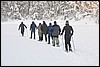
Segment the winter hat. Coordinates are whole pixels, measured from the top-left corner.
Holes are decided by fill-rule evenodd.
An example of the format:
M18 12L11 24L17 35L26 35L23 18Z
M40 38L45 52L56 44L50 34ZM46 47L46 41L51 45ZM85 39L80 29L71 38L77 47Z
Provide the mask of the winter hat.
M54 24L56 24L56 21L54 21Z
M52 25L50 22L49 25Z
M68 22L67 20L65 24L69 24L69 20Z
M45 24L45 21L43 21L43 24Z
M23 24L23 22L20 23Z
M32 24L34 24L34 21L32 21Z

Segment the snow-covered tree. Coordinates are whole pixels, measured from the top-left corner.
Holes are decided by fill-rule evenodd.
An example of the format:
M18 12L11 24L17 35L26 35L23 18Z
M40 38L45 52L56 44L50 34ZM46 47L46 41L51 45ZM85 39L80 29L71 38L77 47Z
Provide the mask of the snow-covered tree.
M79 20L89 15L92 17L95 17L96 18L96 23L100 23L98 22L97 22L99 19L99 2L97 1L1 1L1 21L7 21L8 19L19 20L26 19L41 20L45 19L46 20L51 19L53 18L57 20L58 19L60 19L60 16L63 17L63 20L70 19L74 19L78 21Z

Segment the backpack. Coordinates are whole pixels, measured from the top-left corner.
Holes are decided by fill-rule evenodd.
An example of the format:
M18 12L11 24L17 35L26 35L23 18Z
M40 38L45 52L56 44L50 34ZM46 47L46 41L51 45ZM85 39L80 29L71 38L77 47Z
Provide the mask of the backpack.
M58 36L60 32L60 27L58 25L54 25L53 28L52 36Z

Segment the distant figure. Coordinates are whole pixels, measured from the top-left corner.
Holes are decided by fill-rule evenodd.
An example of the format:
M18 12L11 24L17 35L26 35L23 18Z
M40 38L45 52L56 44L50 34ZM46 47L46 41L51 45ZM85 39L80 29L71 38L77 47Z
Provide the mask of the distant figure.
M27 28L25 24L24 25L22 21L20 25L19 24L19 29L18 29L19 31L21 27L21 33L23 37L24 35L24 27Z
M54 23L52 32L53 42L52 40L53 46L55 46L55 42L56 44L59 48L59 37L61 30L59 24L58 26L55 20Z
M35 23L33 21L32 24L30 26L31 35L30 39L32 39L32 35L34 32L34 40L35 38L35 30L37 27Z
M52 32L53 28L51 23L49 23L48 30L48 44L50 44L50 36L52 39Z
M42 33L41 26L42 26L40 22L38 28L37 26L38 32L39 40L37 41L42 41Z
M43 23L41 27L42 33L42 41L43 39L43 35L45 35L45 40L47 43L47 25L44 20Z
M68 45L69 47L69 51L73 51L72 50L70 42L71 41L71 37L73 34L73 30L72 26L70 26L68 21L66 21L66 24L63 28L61 35L63 35L64 30L65 32L65 37L64 35L65 41L65 48L68 53Z

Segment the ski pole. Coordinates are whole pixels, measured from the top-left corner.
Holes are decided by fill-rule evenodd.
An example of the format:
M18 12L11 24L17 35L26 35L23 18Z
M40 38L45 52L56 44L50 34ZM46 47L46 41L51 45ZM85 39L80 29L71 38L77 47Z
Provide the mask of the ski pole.
M75 47L73 37L72 38L73 48L75 52Z
M63 50L64 50L64 46L63 39L63 34L61 39L62 39Z
M18 29L18 34L20 37L20 29Z
M26 29L27 35L28 37L28 29Z
M19 34L20 37L20 31L18 32Z

